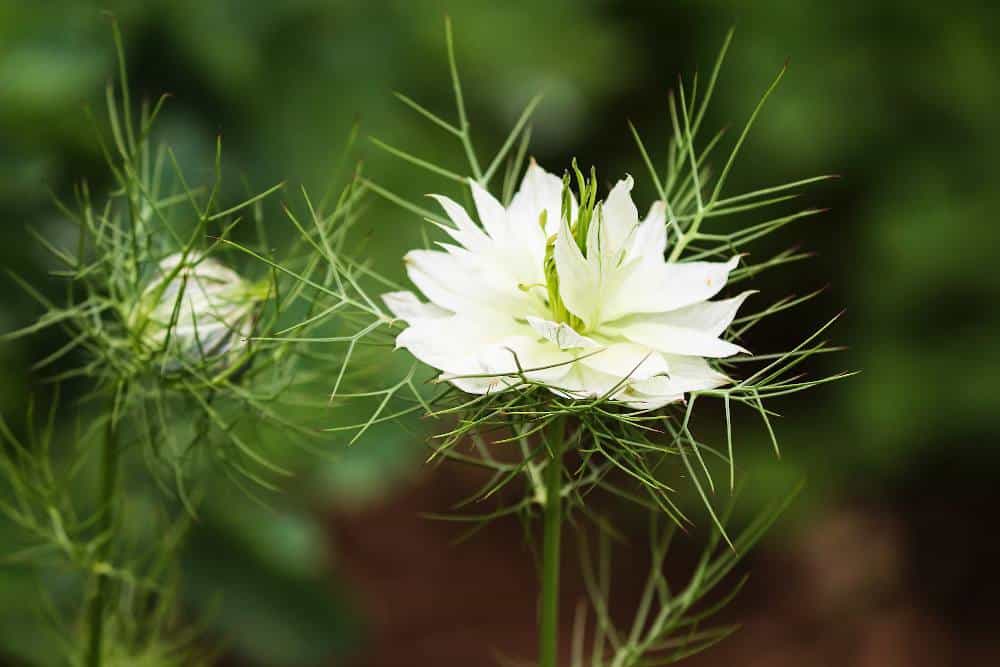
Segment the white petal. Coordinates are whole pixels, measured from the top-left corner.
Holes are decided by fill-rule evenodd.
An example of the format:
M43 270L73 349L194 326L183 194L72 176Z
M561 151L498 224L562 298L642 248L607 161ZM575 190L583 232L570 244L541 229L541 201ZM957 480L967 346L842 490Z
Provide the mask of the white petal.
M506 268L487 257L452 246L446 246L447 252L424 250L411 250L404 258L409 278L429 300L441 307L453 312L484 313L500 313L520 317L531 313L544 314L544 310L539 300L517 287L521 280L508 274Z
M412 323L416 320L423 319L445 317L453 313L432 303L422 303L412 291L397 291L383 294L381 298L395 317L408 323Z
M633 388L623 393L617 398L628 406L637 410L648 411L658 409L671 403L683 400L684 394L648 394L637 391Z
M632 238L632 247L629 253L629 258L642 257L663 257L666 249L667 234L666 225L666 206L661 200L652 205L646 217L639 226Z
M475 224L462 207L446 197L435 196L456 226L439 225L464 249L476 255L468 262L473 268L473 272L483 274L483 279L502 292L510 292L520 285L533 285L545 282L542 269L545 249L545 238L536 221L526 225L509 215L492 196L476 183L470 183L480 216L489 234ZM454 246L438 243L446 248Z
M718 337L729 327L741 305L754 291L750 290L732 298L715 301L707 301L693 304L665 313L645 316L658 323L698 330Z
M662 354L645 346L632 343L623 342L610 344L600 350L582 357L579 362L593 369L612 376L620 380L626 378L630 381L645 380L657 375L668 374L670 369Z
M735 256L726 262L691 262L667 263L663 284L657 286L666 292L658 310L671 310L709 299L720 291L725 286L729 274L738 264L740 256Z
M459 375L474 375L491 372L483 360L492 348L505 338L524 330L525 326L504 318L475 318L460 314L447 317L420 320L403 331L396 339L397 347L407 348L418 360L443 371Z
M729 380L723 375L712 370L704 360L696 357L670 357L669 362L674 371L671 377L658 376L645 381L635 382L617 398L631 407L642 410L651 410L659 408L670 403L683 400L685 393L713 388L726 384Z
M545 339L555 344L559 349L582 348L586 349L599 347L597 343L591 339L580 335L571 327L564 323L558 323L528 315L527 321L534 330Z
M627 383L620 377L610 374L600 372L581 363L576 363L570 372L550 389L554 393L561 396L577 400L602 397L612 400L626 389Z
M561 350L555 345L547 341L539 341L535 336L515 335L506 338L486 352L483 357L484 364L491 373L509 375L522 374L532 380L548 384L556 383L573 369L576 356L571 352Z
M429 195L440 204L456 227L452 228L445 225L440 226L461 245L469 250L480 251L486 248L489 243L489 239L486 235L472 220L464 208L449 198L441 195Z
M599 245L601 253L606 256L615 257L624 249L631 236L635 231L639 223L637 210L630 193L633 187L633 180L631 176L627 176L615 185L602 205L600 219L601 232Z
M684 383L688 388L684 391L692 391L700 389L709 389L724 385L731 381L727 376L713 369L705 359L693 356L667 356L666 359L671 368L671 378L675 381Z
M496 240L504 240L510 236L507 212L501 204L475 180L470 179L469 183L481 223L491 237Z
M468 299L464 288L472 278L464 275L456 259L446 252L425 250L412 250L405 255L404 260L409 278L427 298L443 308L457 312L467 306Z
M738 263L739 257L734 257L726 263L702 262L667 263L653 258L644 258L630 263L620 269L617 282L608 281L609 289L603 299L602 312L604 321L611 321L630 314L655 313L673 310L709 299L724 287L729 273Z
M532 160L523 178L519 189L512 199L509 212L512 217L517 217L537 227L540 214L545 210L546 216L546 226L544 237L546 238L556 233L560 226L563 187L561 178L546 171ZM576 203L574 198L572 208L575 216Z
M237 273L215 259L175 253L159 261L155 274L143 292L141 308L136 309L132 322L147 321L141 334L148 345L158 348L170 341L170 358L166 366L175 370L189 362L194 363L221 356L252 334L256 298Z
M443 374L437 378L441 381L447 381L467 393L476 394L489 394L503 391L518 383L517 379L506 377L456 377L449 374Z
M670 377L661 376L633 384L632 391L640 395L645 395L646 399L657 396L668 397L672 400L677 400L673 397L690 392L711 389L724 385L730 382L729 378L715 370L703 359L699 357L683 356L667 356L666 359L671 369Z
M718 358L727 357L742 352L747 352L744 348L719 338L715 335L700 330L643 320L639 318L630 318L621 326L604 325L601 331L620 335L632 341L667 354L690 355Z
M444 372L440 379L451 382L468 393L485 393L489 391L500 391L520 382L517 376L522 374L529 379L545 383L557 382L573 368L575 356L546 341L540 341L529 326L506 318L492 319L455 315L442 318L420 320L402 332L397 339L397 347L406 348L419 360Z
M240 276L233 270L227 267L217 260L213 258L205 259L192 264L189 257L189 264L194 268L194 274L203 285L210 285L214 282L220 284L230 284L239 283L241 280Z
M568 224L564 223L560 227L555 243L554 254L559 280L559 292L566 307L583 321L588 328L594 325L602 299L601 295L599 267L595 266L584 258L570 233Z

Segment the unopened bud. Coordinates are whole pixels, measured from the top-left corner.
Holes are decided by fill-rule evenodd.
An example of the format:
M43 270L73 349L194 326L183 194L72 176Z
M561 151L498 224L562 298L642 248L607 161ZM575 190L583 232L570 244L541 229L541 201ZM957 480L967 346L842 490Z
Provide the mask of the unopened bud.
M187 366L210 366L213 371L223 369L239 357L247 340L252 334L257 303L266 297L267 290L247 283L235 272L214 259L185 258L184 253L175 253L161 261L153 278L143 292L131 321L132 330L145 347L167 355L162 367L168 371L176 371Z

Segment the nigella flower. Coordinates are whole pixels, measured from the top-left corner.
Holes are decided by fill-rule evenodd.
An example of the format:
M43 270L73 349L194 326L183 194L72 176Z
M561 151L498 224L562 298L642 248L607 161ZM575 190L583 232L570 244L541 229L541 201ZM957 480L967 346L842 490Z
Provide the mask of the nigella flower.
M709 302L724 286L739 257L723 262L666 262L667 231L664 204L657 202L641 222L631 197L632 177L619 181L603 202L596 201L596 180L585 183L580 175L581 201L577 202L566 182L532 163L507 209L475 181L470 184L481 227L453 199L435 196L455 226L441 225L456 243L441 243L442 250L413 250L404 257L410 279L430 301L424 304L410 291L386 293L383 298L394 315L409 325L395 341L421 361L444 372L440 377L467 392L481 394L503 390L520 383L519 377L543 384L560 396L575 398L604 397L640 409L652 409L683 398L684 393L718 387L729 381L705 359L729 357L744 350L721 337L748 294Z
M185 257L185 253L175 253L163 259L158 265L154 276L141 294L138 307L131 318L131 328L147 349L166 353L165 371L176 371L186 366L202 366L206 364L216 370L225 368L241 352L242 344L252 335L257 303L266 297L266 289L248 284L239 274L212 258Z

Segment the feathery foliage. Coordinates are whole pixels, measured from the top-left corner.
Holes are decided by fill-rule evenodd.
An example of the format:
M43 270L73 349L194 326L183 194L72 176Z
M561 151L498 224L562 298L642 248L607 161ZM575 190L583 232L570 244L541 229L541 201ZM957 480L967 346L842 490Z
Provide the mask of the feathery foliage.
M67 659L76 664L197 664L204 660L189 629L177 629L174 597L177 551L208 487L220 473L257 502L260 491L273 491L292 474L280 461L281 447L300 446L317 453L322 432L306 422L326 379L316 358L290 338L251 337L254 331L318 335L330 327L310 284L327 283L334 274L322 267L307 235L290 244L271 237L267 199L284 187L280 184L234 199L223 175L221 138L217 139L214 167L207 183L192 183L170 145L156 141L155 123L168 97L134 105L127 79L121 35L112 19L119 66L118 82L106 86L107 118L91 117L113 184L108 193L94 193L86 182L76 186L74 202L56 202L77 233L71 248L34 234L60 267L52 273L65 286L59 299L16 275L12 278L37 301L43 312L34 323L4 336L9 340L57 327L69 341L33 367L56 392L40 426L25 443L0 419L1 512L21 530L22 542L5 556L10 560L58 568L84 576L87 612L74 619L49 614L66 647ZM358 213L361 191L349 182L333 202L306 203L313 232L326 250L335 250ZM159 508L131 507L122 501L127 488L153 484L162 491ZM231 249L236 237L242 250L267 259L280 250L284 264L294 270L295 280ZM69 382L83 396L72 403L58 401L59 388ZM76 421L72 433L56 428L61 411ZM247 281L229 268L241 265L254 277ZM71 626L75 623L89 638L83 643Z
M591 605L596 618L590 664L578 650L574 664L642 665L665 664L720 640L729 630L701 630L700 621L711 613L698 605L774 520L777 512L766 512L735 536L730 533L717 499L725 486L731 493L736 481L732 411L739 406L755 412L780 455L771 401L849 376L845 373L811 379L800 370L812 356L837 351L824 337L836 317L809 332L791 349L754 353L714 362L733 382L720 388L691 392L685 401L654 411L629 409L609 399L621 386L593 399L561 398L535 379L516 361L519 372L510 376L459 376L467 378L495 377L504 390L480 395L467 394L448 383L428 382L420 364L411 365L396 379L350 395L342 391L339 376L333 390L336 398L371 401L372 409L364 421L336 426L330 430L348 433L354 443L376 424L420 415L447 425L430 440L429 461L453 460L487 469L491 474L477 494L457 504L464 512L449 519L472 523L472 532L499 518L512 515L527 519L545 514L549 506L566 504L563 514L585 516L603 537L618 536L613 523L598 511L600 495L626 501L655 517L666 516L673 527L657 527L652 536L653 563L648 586L631 631L618 635L607 616L605 587L590 573ZM726 183L755 121L786 71L782 69L762 96L717 170L712 155L724 144L722 131L702 141L702 127L733 33L729 33L704 89L681 82L666 104L672 135L664 157L651 154L634 125L630 128L640 158L666 211L669 262L709 260L746 252L753 242L822 211L809 208L788 212L783 209L804 187L831 177L819 176L741 193L727 193ZM445 27L457 120L444 119L403 94L396 97L456 141L468 162L468 177L373 138L377 147L429 174L464 185L469 177L487 188L502 171L504 181L493 189L506 206L525 165L531 131L530 118L540 99L533 98L495 154L481 161L471 138L450 23ZM376 274L347 265L339 254L316 247L338 279L325 285L327 301L320 308L356 325L351 334L336 340L297 338L311 343L334 342L346 344L349 356L362 346L381 348L394 338L399 323L366 293L393 285ZM677 500L678 482L691 485L716 531L688 587L672 595L660 569L674 529L695 523ZM766 318L784 314L816 295L782 298L734 320L726 338L753 346L752 329ZM705 443L695 433L694 407L713 401L721 403L726 435L725 443ZM359 186L440 228L451 224L440 215L365 178ZM733 271L728 284L747 283L761 272L806 259L809 254L790 249ZM467 510L477 502L499 497L515 499L498 509L475 513ZM593 197L592 187L580 177L581 198ZM725 482L717 478L720 465L725 472ZM742 223L747 216L758 216L758 221ZM287 267L271 266L294 277Z

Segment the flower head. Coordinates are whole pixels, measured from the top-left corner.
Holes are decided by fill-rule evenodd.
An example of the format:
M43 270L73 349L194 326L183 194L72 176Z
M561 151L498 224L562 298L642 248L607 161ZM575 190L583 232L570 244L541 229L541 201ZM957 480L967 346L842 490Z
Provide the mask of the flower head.
M738 354L744 349L721 337L749 292L724 300L710 301L724 286L739 257L723 262L666 262L667 235L665 205L657 201L641 222L631 197L632 177L619 180L604 201L596 201L596 178L586 182L578 172L581 196L578 203L565 181L532 163L510 205L506 208L476 182L469 182L480 226L451 198L434 196L455 226L441 225L455 242L441 244L441 250L413 250L404 257L410 279L430 301L424 304L411 292L392 292L382 297L394 315L409 325L395 341L420 360L444 372L441 377L467 392L481 394L511 388L523 378L543 384L560 396L575 398L603 397L641 409L652 409L683 398L685 393L724 385L729 380L705 360Z
M257 303L266 296L266 291L249 284L234 271L212 258L198 259L185 257L185 253L175 253L160 261L154 276L140 296L139 305L130 319L130 327L148 349L163 350L167 354L166 371L176 371L186 366L208 364L214 368L226 367L240 348L238 344L245 341L252 333Z

